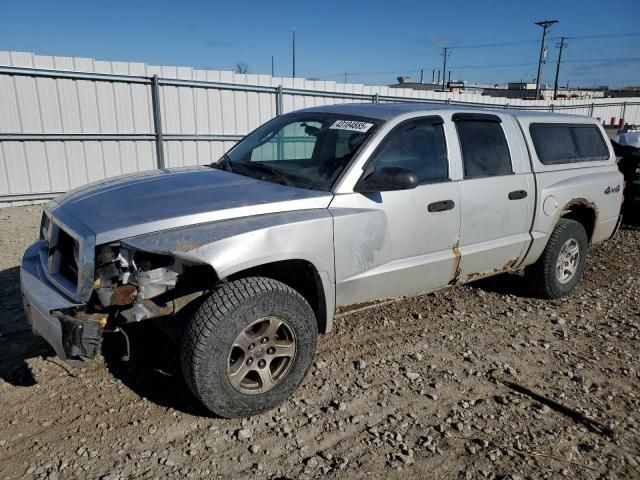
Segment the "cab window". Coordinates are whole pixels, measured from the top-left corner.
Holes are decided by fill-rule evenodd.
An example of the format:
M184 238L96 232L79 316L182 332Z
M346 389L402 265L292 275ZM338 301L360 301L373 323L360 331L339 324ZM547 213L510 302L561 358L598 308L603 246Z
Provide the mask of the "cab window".
M473 178L508 175L513 173L511 159L508 144L502 127L500 118L494 115L476 114L455 114L453 118L457 130L461 148L464 171L464 179Z
M448 165L446 144L442 120L438 117L430 117L409 120L399 125L388 134L373 157L370 166L377 168L388 166L393 166L405 168L416 174L419 183L425 183L448 180Z
M541 162L546 165L552 165L605 160L609 159L609 152L599 128L595 125L579 124L531 124L530 131L536 153Z

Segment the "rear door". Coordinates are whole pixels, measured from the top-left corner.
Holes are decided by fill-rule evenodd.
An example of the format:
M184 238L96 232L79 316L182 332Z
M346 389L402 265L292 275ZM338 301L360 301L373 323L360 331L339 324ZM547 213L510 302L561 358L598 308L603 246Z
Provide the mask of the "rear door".
M519 128L511 116L498 114L459 113L452 116L459 140L463 165L463 178L461 182L461 228L460 232L461 278L463 282L511 269L520 263L529 244L536 191L527 151Z

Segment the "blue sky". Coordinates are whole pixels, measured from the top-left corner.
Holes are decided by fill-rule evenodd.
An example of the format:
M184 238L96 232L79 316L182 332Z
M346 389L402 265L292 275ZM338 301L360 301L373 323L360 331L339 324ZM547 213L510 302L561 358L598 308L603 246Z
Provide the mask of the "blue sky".
M330 0L204 2L200 1L66 1L0 0L0 50L32 51L39 54L93 57L102 60L139 61L156 64L232 69L237 60L248 64L252 73L271 73L271 55L275 57L275 75L289 76L291 72L291 31L295 27L297 38L297 75L302 77L343 80L345 70L350 82L386 84L403 74L419 77L419 69L425 69L425 80L430 79L432 70L442 66L441 46L453 47L449 62L454 78L487 83L532 79L535 75L541 31L533 22L548 18L561 21L551 28L550 37L573 36L563 56L561 84L590 86L608 84L613 86L640 84L640 18L633 2L612 4L603 0L471 1L437 2L405 0L401 2ZM548 61L543 70L543 79L552 83L557 53L553 37L549 43Z

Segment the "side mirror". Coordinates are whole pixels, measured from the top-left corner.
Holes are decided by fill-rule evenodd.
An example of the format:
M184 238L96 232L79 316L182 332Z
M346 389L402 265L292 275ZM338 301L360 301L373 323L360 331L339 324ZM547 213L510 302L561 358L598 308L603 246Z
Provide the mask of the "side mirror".
M416 174L409 170L401 167L389 166L378 168L369 173L365 173L360 179L355 186L354 191L360 193L374 193L386 191L408 190L418 187L418 180Z

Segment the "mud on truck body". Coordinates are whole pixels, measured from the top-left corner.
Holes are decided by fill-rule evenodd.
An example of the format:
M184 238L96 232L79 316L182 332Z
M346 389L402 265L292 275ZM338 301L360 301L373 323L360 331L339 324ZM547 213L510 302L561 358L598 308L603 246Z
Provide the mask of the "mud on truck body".
M423 293L509 271L523 269L537 295L553 299L569 294L582 277L589 245L611 238L619 224L622 178L601 126L588 117L415 104L355 104L313 108L282 115L253 131L219 160L208 166L158 170L100 182L62 195L45 206L39 240L26 251L20 272L25 309L34 332L44 337L61 357L78 365L97 355L103 334L129 324L170 317L184 327L179 340L183 374L194 395L210 410L224 417L248 416L272 408L293 394L312 364L318 334L330 332L337 307Z

